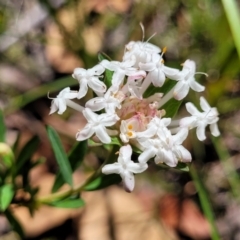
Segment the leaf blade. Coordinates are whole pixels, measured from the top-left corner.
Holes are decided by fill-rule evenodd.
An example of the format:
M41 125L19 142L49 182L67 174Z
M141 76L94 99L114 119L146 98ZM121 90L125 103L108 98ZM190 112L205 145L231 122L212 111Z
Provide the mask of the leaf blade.
M66 153L63 147L59 137L57 133L52 127L48 126L47 127L47 131L50 142L55 156L57 162L64 180L67 183L72 187L73 185L72 174L72 170Z

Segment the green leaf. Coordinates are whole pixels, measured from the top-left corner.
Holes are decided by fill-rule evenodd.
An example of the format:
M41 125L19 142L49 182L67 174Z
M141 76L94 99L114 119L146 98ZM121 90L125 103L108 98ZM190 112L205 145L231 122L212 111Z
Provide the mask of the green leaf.
M22 169L26 162L29 161L36 150L39 144L39 140L38 136L35 136L31 139L30 139L22 149L16 161L16 174L17 174L22 171Z
M47 131L48 135L52 148L54 152L55 157L58 164L63 178L65 182L69 184L71 187L73 184L72 177L72 173L71 166L67 157L67 155L62 145L59 137L57 133L52 127L48 126L47 127Z
M87 151L87 141L80 141L82 142L77 142L71 150L68 156L72 171L73 172L80 166L84 158ZM61 172L58 172L57 176L56 176L54 184L52 188L52 192L55 192L65 183L62 175Z
M114 72L107 69L106 68L105 73L104 82L108 88L111 87L112 83L112 77L114 73Z
M5 142L6 127L4 122L4 118L3 113L0 109L0 142Z
M167 93L175 86L177 82L169 79L170 80L166 80L166 81L162 87L156 87L152 85L150 85L150 87L146 90L144 94L144 98L146 98L153 95L155 93L162 93L166 94Z
M171 99L165 104L160 108L163 109L166 111L166 115L163 116L167 118L170 117L170 118L174 117L178 110L182 102L183 101L178 101L172 98L173 99Z
M1 162L0 168L1 166L6 169L7 168L11 168L12 164L13 166L14 160L14 155L11 148L5 143L1 142L0 143L0 164Z
M13 186L12 184L7 184L0 187L0 209L1 211L5 211L11 202L14 195L14 191Z
M121 177L117 174L106 175L102 174L102 175L98 177L93 180L83 188L83 190L88 191L90 191L102 189L107 187L111 185L120 183L122 181Z
M14 231L16 231L19 235L21 239L24 239L24 233L22 227L18 221L14 216L8 208L4 213L6 217L11 225Z
M83 199L65 199L65 200L54 202L49 205L60 208L77 208L81 207L85 205L85 201L84 203Z

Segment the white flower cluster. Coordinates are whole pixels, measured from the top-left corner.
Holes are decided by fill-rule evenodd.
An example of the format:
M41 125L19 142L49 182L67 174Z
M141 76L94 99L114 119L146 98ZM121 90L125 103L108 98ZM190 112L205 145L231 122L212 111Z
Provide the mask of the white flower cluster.
M118 162L105 165L101 171L105 174L118 173L122 178L126 191L132 191L134 187L134 173L140 173L146 170L148 166L147 163L153 157L156 164L163 163L171 167L177 166L178 162L190 162L192 158L190 153L182 144L188 134L189 129L196 128L197 136L200 141L205 140L205 129L208 124L212 133L215 137L220 134L217 126L218 116L218 112L216 108L211 108L203 97L200 98L200 104L203 112L198 111L196 107L191 103L186 104L187 111L193 116L183 118L178 121L178 127L174 126L171 118L164 117L166 111L161 107L172 98L178 100L182 100L188 93L190 89L201 93L206 88L195 81L195 62L191 60L185 60L182 70L171 68L164 65L163 55L166 51L166 47L162 50L158 47L147 42L136 42L132 41L125 46L125 50L122 62L103 60L93 68L86 70L80 67L74 70L73 76L79 83L79 91L72 91L68 88L63 89L57 97L53 99L50 114L57 111L60 115L65 111L67 106L69 106L81 112L87 120L86 126L76 134L76 139L80 141L88 139L94 136L99 141L105 144L111 144L111 137L118 137L122 145L119 150ZM161 89L167 78L178 82L166 95L160 92L147 97L143 96L147 89L157 87ZM86 95L88 88L92 89L96 95L93 99L89 100L83 108L71 99L80 99ZM103 75L106 70L112 73L111 86L107 87L103 80ZM138 162L131 161L132 147L138 148L141 152L138 158Z

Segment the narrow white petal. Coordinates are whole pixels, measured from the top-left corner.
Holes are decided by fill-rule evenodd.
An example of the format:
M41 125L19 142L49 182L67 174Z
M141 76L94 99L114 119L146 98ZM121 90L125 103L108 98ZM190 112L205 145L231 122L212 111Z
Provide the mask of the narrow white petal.
M93 111L97 111L102 110L105 106L105 99L101 97L98 97L91 99L87 102L85 106Z
M146 163L148 160L156 155L156 150L153 148L149 148L145 150L140 154L140 155L138 159L138 160L142 165L142 163Z
M101 75L105 70L103 66L99 64L97 65L92 68L88 70L87 69L88 73L90 73L92 76L97 75Z
M74 76L72 77L78 80L82 79L81 78L86 76L87 70L86 70L82 68L75 68L72 76Z
M155 159L155 163L157 164L161 162L163 162L169 166L171 167L175 167L176 166L178 162L175 155L174 154L171 150L161 149L160 152L159 150Z
M50 111L49 115L50 115L58 110L58 104L57 106L56 101L59 101L57 99L53 99L51 103Z
M113 61L111 61L111 62L107 60L103 60L100 64L105 68L112 71L116 71L119 67L119 62Z
M208 112L210 112L208 111L212 108L210 106L204 97L200 97L200 105L203 111Z
M176 85L174 89L174 90L173 94L175 99L180 100L181 100L185 97L186 97L189 91L189 85L184 82L186 81L179 81Z
M106 86L105 84L96 77L92 77L88 79L88 86L92 89L97 92L102 92L102 93L106 92L107 87Z
M129 144L120 148L120 152L119 155L125 159L126 159L125 163L129 161L130 163L132 154L132 149L130 145Z
M192 116L190 117L186 117L180 120L179 123L180 127L188 127L190 129L194 128L196 125L196 117Z
M214 123L210 125L210 130L212 134L212 135L216 137L220 135L220 131L219 131L217 123Z
M80 83L80 87L77 98L79 99L83 97L87 94L88 88L87 84L87 80L88 79L84 78L78 83Z
M152 62L148 62L150 63L139 63L139 65L140 69L146 71L150 72L154 70L156 68L156 64Z
M76 140L81 141L85 140L91 137L94 133L94 128L89 124L87 124L81 131L77 132L76 136Z
M174 80L178 79L179 75L179 72L181 72L177 69L172 68L165 66L163 66L163 70L166 76L171 79Z
M157 69L149 73L151 76L153 85L156 87L161 87L164 83L165 79L165 75L161 69Z
M200 115L200 112L198 110L192 103L188 102L187 104L186 102L186 108L188 112L192 115L196 116Z
M178 147L176 148L178 152L180 152L181 161L184 162L191 162L192 158L192 157L189 151L181 145L178 145L180 146L176 146Z
M186 138L188 135L188 129L186 128L181 128L179 132L171 138L173 138L173 140L174 144L178 145L181 144L182 144L182 143Z
M84 116L88 122L95 122L97 121L98 115L91 110L92 109L86 108L85 108L82 112Z
M189 80L189 84L190 88L197 92L201 92L205 90L205 87L200 84L197 82L196 82L194 78L190 81Z
M105 126L113 126L119 119L119 117L114 113L105 113L100 115L99 114L98 120L99 118L99 123L100 123Z
M139 164L141 163L134 163L132 160L130 163L129 162L127 167L130 172L137 173L141 173L147 169L148 167L147 163Z
M125 176L122 176L124 187L127 192L132 192L134 188L135 182L134 176L131 172L127 172L127 170L124 175Z
M66 109L67 108L66 103L67 102L63 99L58 99L57 103L56 103L58 106L58 110L59 108L58 114L62 114Z
M125 72L123 70L119 70L115 72L112 77L112 85L117 86L117 87L121 85L123 81L125 76Z
M206 139L205 130L206 127L205 124L200 124L202 125L198 125L196 133L197 133L197 138L201 141L205 140Z
M185 61L183 65L184 70L185 68L189 69L192 74L194 75L194 74L196 70L196 64L193 60L189 60L189 59Z
M110 143L111 141L111 139L107 132L105 127L100 125L96 127L95 128L96 136L98 137L100 141L106 144Z
M112 163L114 164L109 164L105 165L102 169L102 173L105 174L115 174L113 173L117 174L120 174L121 170L121 165L118 163Z

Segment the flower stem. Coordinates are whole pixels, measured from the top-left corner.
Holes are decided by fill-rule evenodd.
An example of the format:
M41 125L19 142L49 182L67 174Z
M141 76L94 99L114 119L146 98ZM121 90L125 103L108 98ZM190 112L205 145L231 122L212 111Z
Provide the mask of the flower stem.
M159 103L158 108L162 107L162 106L172 98L173 98L173 96L174 86L167 94L163 96L163 97Z
M212 207L208 197L208 194L204 185L194 165L192 164L190 168L190 173L195 185L199 195L200 201L204 214L209 222L211 227L211 238L214 240L220 240L220 239L215 223L214 215Z

